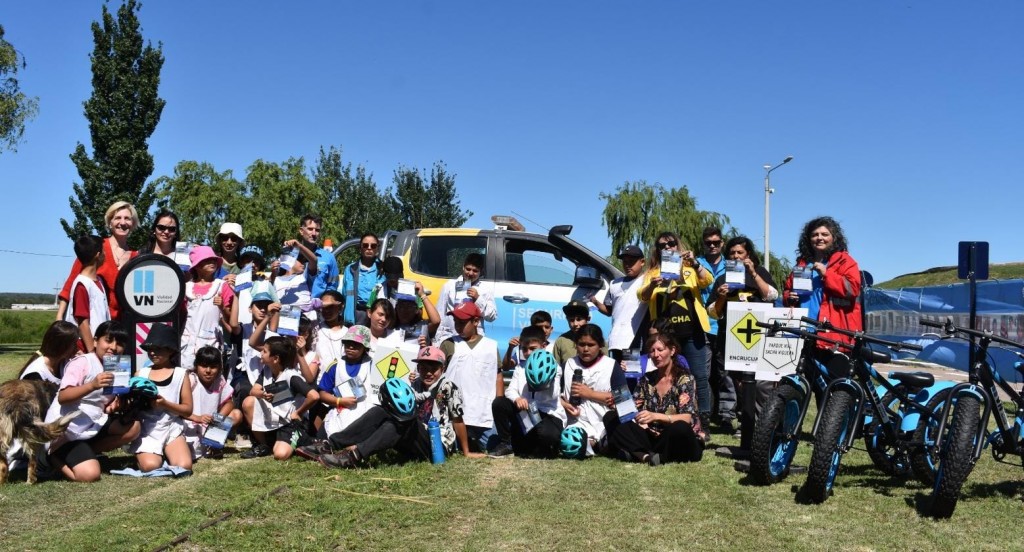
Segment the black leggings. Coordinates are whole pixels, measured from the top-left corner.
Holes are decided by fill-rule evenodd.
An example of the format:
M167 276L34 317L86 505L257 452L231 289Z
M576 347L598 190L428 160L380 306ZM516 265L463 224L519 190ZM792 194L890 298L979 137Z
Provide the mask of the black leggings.
M492 403L492 411L496 431L501 441L511 444L516 455L554 458L558 455L563 424L559 418L541 413L541 421L534 426L529 433L524 435L518 416L519 411L514 402L505 397L497 397Z
M345 429L329 436L329 440L334 448L341 449L355 444L357 452L363 459L381 451L394 448L414 458L429 460L431 456L431 446L429 436L424 425L415 419L407 422L397 422L381 407L375 405Z
M603 421L606 429L610 454L623 460L642 461L646 455L659 454L661 463L680 462L695 462L701 460L704 448L703 444L693 431L692 427L689 423L682 421L674 422L663 428L660 434L656 435L633 422L620 423L617 412L613 410L604 415Z

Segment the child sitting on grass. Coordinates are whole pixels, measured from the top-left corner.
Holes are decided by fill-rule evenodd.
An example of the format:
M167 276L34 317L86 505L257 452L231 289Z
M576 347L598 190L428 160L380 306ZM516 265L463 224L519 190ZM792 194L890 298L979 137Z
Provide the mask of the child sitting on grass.
M147 472L163 467L164 462L188 470L192 469L192 455L184 436L184 418L191 416L193 408L191 383L185 369L175 365L180 348L175 330L166 324L155 323L141 346L147 353L152 365L138 370L136 375L141 378L148 378L156 385L159 395L153 400L151 409L142 411L142 428L140 436L132 443L130 450L136 456L140 471Z
M261 356L263 371L242 404L242 411L251 428L255 443L251 449L242 454L241 458L253 458L273 455L275 459L286 460L291 456L296 446L307 440L302 415L313 406L319 398L316 388L308 384L296 367L297 349L292 341L282 336L271 336L264 341Z
M495 427L501 441L488 456L498 458L512 455L545 457L549 458L557 456L561 432L566 421L566 413L560 402L559 387L557 377L559 368L552 354L545 350L546 338L542 329L532 326L523 329L519 338L521 364L515 367L510 383L505 390L504 396L496 398L492 405Z
M129 340L128 335L121 324L115 321L106 321L95 329L95 348L92 353L75 357L68 363L61 380L60 389L45 418L45 423L52 423L65 415L78 411L79 415L71 422L63 436L53 441L49 446L51 465L54 470L58 470L69 480L79 482L94 482L100 479L100 467L97 454L116 449L135 440L140 432L140 422L134 419L121 420L110 415L118 409L119 401L116 395L103 393L104 388L113 385L114 374L103 370L103 356L120 354Z
M214 416L218 414L231 420L232 427L242 420L241 410L235 409L232 400L233 391L222 375L221 363L222 355L217 347L207 346L201 348L196 352L194 369L188 373L192 388L193 413L185 419L185 437L194 461L202 457L217 458L222 457L222 450L205 445L201 442L203 434L214 420Z
M371 407L365 414L343 431L330 437L330 446L341 451L332 454L321 448L309 451L313 457L317 457L326 468L356 468L373 454L394 448L415 459L431 459L431 445L426 423L433 419L438 422L444 447L448 454L455 451L456 440L464 455L470 458L482 458L483 454L470 452L468 436L462 417L462 397L458 387L444 376L445 355L439 348L430 346L422 348L416 358L418 377L411 386L399 378L390 378L380 388L380 406Z

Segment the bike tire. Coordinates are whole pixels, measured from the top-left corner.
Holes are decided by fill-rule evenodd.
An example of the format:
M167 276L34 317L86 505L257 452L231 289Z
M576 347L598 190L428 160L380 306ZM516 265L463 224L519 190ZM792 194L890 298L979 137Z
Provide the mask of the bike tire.
M973 454L980 416L981 401L971 394L963 394L957 399L951 419L948 438L940 456L940 462L933 489L932 501L930 513L933 517L942 519L951 517L955 510L963 484L972 470L975 462Z
M936 473L939 465L939 453L944 443L944 436L937 435L939 421L931 419L927 416L922 415L914 434L913 440L914 446L911 451L911 468L916 478L927 486L934 486ZM946 389L939 392L930 399L926 405L927 410L936 415L940 414L949 396L950 389ZM947 435L949 426L947 426L946 436Z
M790 466L797 449L800 426L796 425L802 419L803 397L800 391L791 385L780 385L772 395L756 424L752 441L749 473L754 483L760 485L770 485L781 481L789 474Z
M854 410L855 400L851 390L840 387L835 389L827 399L817 435L815 436L811 459L808 469L808 475L802 490L804 496L812 503L822 503L830 496L839 468L843 452L842 443L846 440L848 433L855 430L857 422Z
M892 476L905 476L910 470L909 457L894 444L890 443L878 416L874 415L871 422L865 426L863 434L867 451L874 465L885 474ZM903 412L903 405L896 395L891 392L887 392L880 401L880 407L887 409L890 419L897 427L897 433L899 433L899 427Z

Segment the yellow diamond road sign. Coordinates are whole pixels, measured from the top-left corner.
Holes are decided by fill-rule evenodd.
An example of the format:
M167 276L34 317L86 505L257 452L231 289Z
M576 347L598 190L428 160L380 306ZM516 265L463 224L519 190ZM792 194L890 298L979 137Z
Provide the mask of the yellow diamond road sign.
M748 350L758 343L762 336L761 330L756 324L758 321L757 317L751 312L747 312L730 330L743 346Z
M387 379L392 378L404 378L410 371L405 361L399 352L396 350L386 357L377 362L375 366L383 378Z

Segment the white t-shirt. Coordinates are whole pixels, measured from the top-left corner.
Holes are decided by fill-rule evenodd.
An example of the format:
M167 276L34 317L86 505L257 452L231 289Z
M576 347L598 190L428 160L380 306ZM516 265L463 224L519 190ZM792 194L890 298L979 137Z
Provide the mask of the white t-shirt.
M612 325L608 340L608 349L628 349L633 341L646 313L646 308L641 302L637 293L644 280L642 276L628 280L624 278L617 278L612 281L604 302L605 306L611 309Z
M582 368L583 383L596 392L611 392L611 378L615 360L605 354L601 359L588 368L580 366L578 357L572 357L566 361L563 373L562 397L569 401L574 371L578 368ZM609 409L604 403L591 400L584 399L579 406L579 417L568 416L568 425L578 425L584 429L590 439L599 440L604 436L605 430L603 418Z

